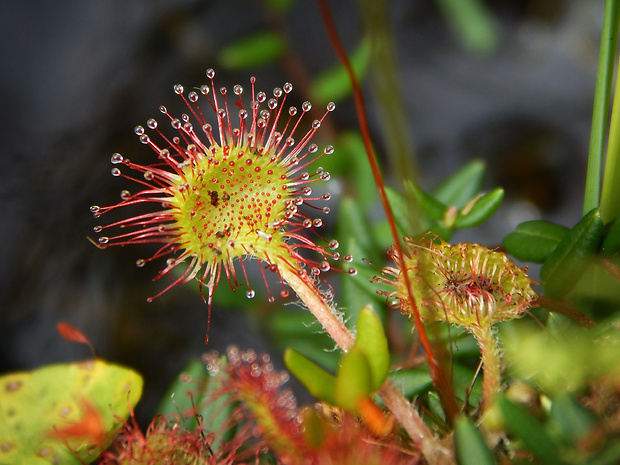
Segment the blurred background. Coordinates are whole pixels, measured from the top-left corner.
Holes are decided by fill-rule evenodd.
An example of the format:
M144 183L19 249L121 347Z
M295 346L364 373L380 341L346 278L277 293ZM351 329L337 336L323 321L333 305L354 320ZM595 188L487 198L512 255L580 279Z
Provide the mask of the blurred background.
M161 291L164 282L151 283L159 264L137 269L135 260L149 255L147 250L136 247L99 250L86 240L97 223L88 207L117 203L121 189L131 188L130 182L110 176L110 156L114 151L147 164L153 155L133 134L134 126L158 115L159 104L182 112L182 104L171 88L179 82L189 88L206 83L205 69L216 68L218 85L248 84L249 76L257 76L257 87L266 91L291 80L299 102L306 99L323 104L326 97L337 97L338 110L331 114L320 143L357 129L355 111L348 93L330 80L337 62L315 2L296 0L129 0L45 2L33 0L0 4L1 199L0 215L0 373L89 357L88 350L65 341L56 333L56 324L63 320L85 331L104 358L133 367L146 377L146 391L140 410L150 412L170 381L191 358L203 353L207 312L194 284L174 289L147 305L146 298ZM488 164L486 187L504 186L507 198L492 222L453 238L495 245L521 221L543 218L570 225L580 217L603 5L603 0L489 0L474 2L439 0L395 0L384 2L341 0L329 2L340 36L361 69L374 139L388 182L398 189L402 177L412 177L428 190L468 160L482 157ZM259 309L248 313L242 300L229 299L224 290L212 315L209 349L220 349L231 343L268 352L273 345L263 321L283 302L252 301ZM342 166L352 163L344 157L333 165L331 193L366 191L373 186L348 185ZM252 45L261 44L262 54L256 54Z

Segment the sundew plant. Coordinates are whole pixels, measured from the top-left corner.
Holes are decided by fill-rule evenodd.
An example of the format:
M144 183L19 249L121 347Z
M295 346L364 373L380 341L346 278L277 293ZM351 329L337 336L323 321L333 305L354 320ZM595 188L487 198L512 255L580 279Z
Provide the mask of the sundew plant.
M135 371L95 358L78 364L57 365L1 377L0 463L203 464L595 464L620 463L620 334L620 229L619 214L620 98L612 92L620 13L616 1L605 2L583 211L575 214L575 224L561 225L539 219L523 222L499 244L457 241L459 230L479 227L502 208L504 189L482 190L485 164L477 159L452 167L436 189L425 189L412 169L384 178L386 158L371 137L361 81L368 75L369 61L382 59L382 72L389 81L398 71L386 43L386 30L371 26L359 49L346 53L326 0L316 0L326 34L341 65L316 79L315 93L320 105L288 81L269 91L249 71L246 82L230 83L209 67L203 83L170 86L186 110L177 115L160 105L158 115L133 130L152 161L136 164L129 153L111 154L112 174L123 183L120 202L90 207L95 220L91 242L100 249L131 247L143 251L136 274L158 269L145 300L176 293L181 285L196 288L205 304L205 353L193 360L172 384L148 427L141 427L133 414L144 383ZM269 330L275 345L271 355L231 346L221 355L209 347L210 322L223 286L239 295L236 304L254 312L254 303L261 299L274 308ZM287 46L276 29L231 45L220 58L223 68L261 67L283 56ZM483 50L492 40L492 28L478 1L448 2L441 2L447 21L463 25L458 31L471 47ZM358 131L320 138L339 102L354 101ZM91 344L79 330L60 322L58 332L69 341ZM302 404L286 385L294 376L314 401ZM382 8L360 1L361 15L374 26ZM384 129L391 146L408 146L399 128ZM388 92L369 86L388 101L398 100L397 87ZM283 15L289 5L265 3L272 14ZM329 191L335 177L349 188ZM287 371L276 369L272 357L282 358ZM376 206L381 205L385 220L376 221ZM412 166L411 160L401 159L390 166ZM482 29L490 42L479 42Z

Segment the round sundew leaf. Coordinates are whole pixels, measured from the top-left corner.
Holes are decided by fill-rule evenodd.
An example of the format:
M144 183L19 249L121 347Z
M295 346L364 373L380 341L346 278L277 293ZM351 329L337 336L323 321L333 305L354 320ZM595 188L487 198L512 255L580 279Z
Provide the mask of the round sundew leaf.
M100 360L90 360L79 363L51 365L28 372L11 373L0 377L0 464L47 464L51 463L78 464L94 460L110 443L126 418L141 396L143 382L141 376L132 370Z

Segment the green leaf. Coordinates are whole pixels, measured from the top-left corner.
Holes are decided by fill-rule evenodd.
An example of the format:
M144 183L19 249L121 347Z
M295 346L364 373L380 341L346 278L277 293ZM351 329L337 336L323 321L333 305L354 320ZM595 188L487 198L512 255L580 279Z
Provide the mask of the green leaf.
M502 188L496 188L478 198L469 210L465 209L458 215L455 223L455 227L461 229L474 227L479 225L486 221L494 214L501 204L503 200L504 192Z
M368 162L363 141L359 132L349 131L339 136L334 145L339 157L333 157L341 160L343 166L342 171L342 175L346 177L350 184L350 188L354 189L356 203L361 207L365 207L366 211L370 210L374 204L378 199L378 194L370 164Z
M221 388L221 382L219 378L208 373L202 360L197 359L190 362L171 385L158 406L157 413L165 416L176 415L183 419L184 427L191 431L198 427L197 415L203 418L205 430L216 431L221 435L228 419L233 413L235 406L223 396L215 397L215 392ZM225 434L223 439L229 439ZM216 442L214 447L218 447Z
M394 189L386 186L385 189L388 201L392 209L399 236L410 236L412 229L410 218L408 202L407 198L401 193Z
M129 409L136 405L142 393L142 377L132 370L100 360L90 360L86 362L45 366L30 372L17 372L0 377L0 463L42 465L51 463L76 464L92 461L107 448L129 414Z
M354 413L358 412L359 401L364 397L368 396L372 391L372 378L370 366L368 360L365 355L359 347L355 346L341 358L338 372L336 376L334 395L336 405L347 411Z
M438 5L441 7L451 28L458 37L458 42L466 49L471 52L481 54L488 54L496 50L499 42L499 36L498 29L490 12L483 2L479 0L437 0Z
M601 253L609 255L614 254L620 250L620 220L614 220L609 226L602 244L601 249Z
M516 405L509 401L504 396L499 396L497 402L503 415L505 424L507 428L513 435L522 440L523 444L539 459L543 461L546 465L550 465L559 463L559 450L557 445L542 424L522 407Z
M560 297L571 291L577 283L585 270L588 257L598 250L604 231L604 226L598 209L594 209L576 224L550 255L541 269L541 280L548 295L552 297Z
M432 380L427 369L417 368L419 369L407 369L391 372L389 377L398 389L402 392L405 397L410 398L421 395L431 389L433 385Z
M260 67L278 60L284 53L288 45L281 36L273 32L267 31L262 31L241 39L223 48L219 54L219 61L222 66L227 69L246 69Z
M455 426L455 441L457 461L458 465L492 465L496 463L491 452L488 448L482 436L472 422L466 416L461 416L456 419Z
M352 89L348 75L344 68L341 64L331 68L315 78L311 86L311 93L316 101L322 104L326 104L331 101L338 102L343 100L351 95ZM368 67L371 55L371 45L369 39L363 39L350 56L350 60L354 73L359 81Z
M372 383L372 390L378 390L384 382L389 370L390 358L387 339L380 319L370 306L366 306L360 312L356 328L357 332L355 345L366 355L370 368Z
M550 421L554 423L565 438L567 444L573 444L582 439L590 433L595 424L595 420L590 412L572 398L568 396L566 392L561 392L553 401L550 416Z
M433 190L432 196L447 206L454 206L459 210L465 207L482 189L482 185L486 169L486 165L484 161L480 160L473 160L465 165L457 172L449 177Z
M412 181L407 181L405 184L405 189L410 193L424 213L425 213L431 218L439 222L443 222L445 218L448 207L432 196L426 193Z
M284 362L287 370L297 378L315 398L326 402L332 405L336 405L336 401L334 395L336 383L336 378L317 365L312 361L300 353L291 348L287 348L284 353Z
M536 263L543 263L555 249L559 244L569 233L569 228L550 222L534 220L519 224L514 232L509 234L504 238L503 245L507 252L520 260Z

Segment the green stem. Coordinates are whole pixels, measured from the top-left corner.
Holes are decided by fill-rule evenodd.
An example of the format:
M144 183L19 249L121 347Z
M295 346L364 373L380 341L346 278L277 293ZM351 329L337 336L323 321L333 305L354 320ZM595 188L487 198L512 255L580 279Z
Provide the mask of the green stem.
M584 214L599 206L600 199L602 166L603 154L609 110L609 105L618 37L618 29L620 18L618 0L606 0L604 20L600 49L595 91L591 134L586 181L584 204ZM609 167L609 148L608 157L606 172ZM610 137L617 138L612 131Z
M494 401L496 394L501 390L501 352L499 346L499 342L491 326L483 327L476 325L468 328L468 331L475 337L480 349L483 373L482 392L482 414L488 412Z

